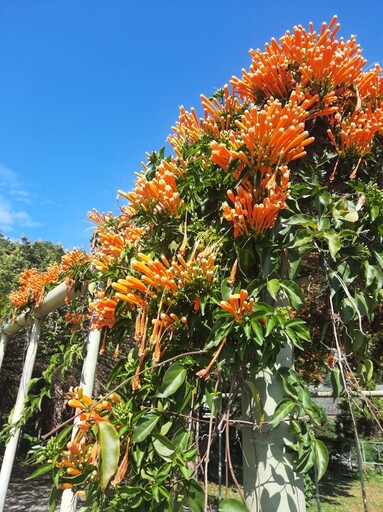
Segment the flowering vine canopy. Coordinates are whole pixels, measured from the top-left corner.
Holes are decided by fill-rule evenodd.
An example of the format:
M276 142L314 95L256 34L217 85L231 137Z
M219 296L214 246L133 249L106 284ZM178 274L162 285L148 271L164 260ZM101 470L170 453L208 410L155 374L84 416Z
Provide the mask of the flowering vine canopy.
M171 154L165 157L165 148L149 154L131 192L118 191L122 204L119 215L89 212L95 227L90 254L75 250L64 255L60 270L49 269L49 275L28 271L22 276L20 288L10 298L17 308L41 300L41 287L65 277L69 286L86 281L97 282L89 305L92 327L109 332L118 345L131 342L133 349L128 358L117 364L113 378L130 380L119 395L92 408L88 398L72 394L72 406L83 409L80 430L68 450L55 457L62 487L92 487L99 476L102 491L109 490L108 500L149 510L164 510L164 499L176 510L176 497L170 497L170 482L182 489L181 496L195 496L198 488L185 483L194 473L185 468L195 455L189 429L181 430L179 416L169 427L160 412L166 397L168 406L181 415L208 395L234 389L233 382L246 383L246 374L273 367L278 353L286 345L293 345L299 351L307 347L307 353L324 352L336 395L346 386L357 386L370 375L372 331L380 326L377 313L381 308L383 275L382 220L382 192L383 88L382 69L378 64L368 67L354 36L347 40L337 36L339 25L335 17L318 31L300 26L266 45L265 50L250 50L251 66L210 97L201 96L201 107L187 111L183 107L167 141ZM298 373L292 370L282 377L287 395L271 423L276 425L289 415L293 426L302 429L302 406L306 415L316 417L315 407L305 392ZM305 426L295 458L297 470L305 471L315 463L323 474L326 458L325 449ZM136 491L146 449L154 466L160 459L166 475L145 480L145 495ZM103 459L102 437L119 438L119 449L107 478L98 462ZM165 360L196 352L162 368L150 377L144 370ZM142 404L151 399L158 409L143 410L132 404L132 397ZM111 432L93 427L103 421L114 426ZM142 442L153 443L153 451L142 447Z

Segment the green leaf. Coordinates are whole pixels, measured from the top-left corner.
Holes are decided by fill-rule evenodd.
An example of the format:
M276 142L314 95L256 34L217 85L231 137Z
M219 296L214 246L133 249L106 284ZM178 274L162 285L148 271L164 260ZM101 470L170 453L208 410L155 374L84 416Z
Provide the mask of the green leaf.
M202 488L196 480L193 479L189 481L189 485L186 491L186 504L191 508L192 512L203 512L204 510L205 494Z
M304 296L302 291L298 285L294 281L288 280L284 280L286 281L281 282L281 286L285 291L287 295L290 300L291 304L294 309L298 309L300 305L302 305L304 301Z
M237 500L233 498L229 498L222 501L219 506L219 512L248 512L248 508L244 505L242 501Z
M292 411L296 405L296 403L290 399L289 398L285 398L278 404L273 415L272 416L270 420L270 425L271 423L274 427L280 424L289 414Z
M348 222L354 223L358 220L359 216L357 211L350 211L344 216L344 220Z
M298 398L302 405L305 409L312 409L313 405L310 392L307 388L301 388L298 393Z
M99 462L98 466L101 491L105 491L111 479L117 471L120 453L120 442L118 433L113 425L106 421L101 421L98 423L97 436L97 440L99 447Z
M323 477L327 469L329 460L329 455L326 447L322 441L316 438L314 443L315 460L315 464L317 471L318 481Z
M161 435L157 435L155 439L153 440L153 444L156 451L165 461L170 462L174 459L173 458L176 448L165 436Z
M262 345L264 341L264 336L262 327L259 322L257 318L252 318L251 322L251 326L255 336L255 340L258 345Z
M330 203L331 201L331 196L329 192L325 191L319 197L319 201L317 205L317 208L319 216L322 217L323 214Z
M383 250L379 251L375 250L373 252L378 263L383 270Z
M333 399L337 398L343 394L345 388L344 387L343 381L340 370L338 369L333 369L331 373L330 377L333 390Z
M289 249L297 248L311 244L311 243L313 239L313 232L312 234L309 230L303 229L299 229L294 235L294 237L292 241L289 245Z
M261 397L261 393L252 381L247 380L245 381L249 388L254 401L255 405L256 418L255 419L257 424L261 424L264 420L264 415Z
M278 320L276 316L271 316L267 318L266 328L265 337L269 336L269 335L272 331L278 322Z
M183 383L186 377L187 372L183 365L179 363L173 363L167 370L164 376L163 381L155 397L162 398L166 398L174 394L179 388Z
M311 227L315 229L317 225L315 221L311 216L302 214L297 214L284 221L284 224L289 225L302 225L307 227Z
M280 284L278 279L272 279L268 281L267 282L267 289L271 296L274 300L277 300L277 294L280 287Z
M35 470L32 474L25 478L25 480L30 480L34 478L36 478L43 475L52 470L53 466L52 463L48 463L50 464L45 464Z
M222 280L221 285L221 291L222 299L226 301L230 300L229 299L229 297L233 292L233 286L229 285L228 280L229 282L229 278L225 278L227 279Z
M132 444L141 442L145 440L150 434L153 430L160 418L161 417L157 414L149 412L140 417L135 426L133 431L132 438Z
M323 236L326 240L328 243L329 250L331 258L335 261L336 259L336 255L339 251L341 247L339 235L337 233L325 231L324 233L323 231Z
M238 260L238 264L239 268L243 275L247 276L250 272L250 269L255 266L256 260L256 259L252 250L246 249L240 247L236 245L235 248L237 254Z
M355 295L357 306L359 313L362 317L366 316L367 317L369 321L371 321L371 317L369 305L367 302L366 297L362 294L356 291Z
M368 383L372 380L374 369L372 360L366 359L363 363L362 367L364 379L365 379L366 383Z
M308 470L312 468L315 462L315 455L313 450L309 447L309 448L305 450L299 458L296 464L295 470L300 473L304 473L308 471Z

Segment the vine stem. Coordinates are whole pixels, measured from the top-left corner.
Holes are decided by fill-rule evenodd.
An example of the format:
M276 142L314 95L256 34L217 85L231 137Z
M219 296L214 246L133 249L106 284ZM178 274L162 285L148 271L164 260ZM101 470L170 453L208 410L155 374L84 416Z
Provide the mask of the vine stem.
M213 396L212 403L212 408L210 416L209 425L208 440L205 455L204 479L205 489L205 501L204 512L208 512L209 498L209 489L208 468L210 460L210 452L212 441L212 435L214 414L215 404L216 399L217 401L217 396ZM214 390L216 394L219 384L219 378L218 376L215 386Z
M331 292L329 299L331 311L331 319L334 337L338 354L338 364L343 382L348 403L352 421L356 446L357 453L358 467L360 479L364 512L369 512L363 471L363 469L361 446L360 442L352 399L352 395L348 387L346 377L342 363L343 355L338 334L336 323L336 316L332 299Z
M91 407L95 407L98 405L110 395L116 392L124 386L129 382L134 379L138 376L147 372L153 370L166 364L170 363L183 357L206 354L209 351L203 350L197 350L184 353L173 356L163 361L155 363L155 364L138 372L138 373L131 376L126 379L121 383L110 391L102 398L95 402ZM82 411L70 417L70 418L42 436L41 435L42 440L45 440L53 434L60 430L63 427L69 424L82 414Z

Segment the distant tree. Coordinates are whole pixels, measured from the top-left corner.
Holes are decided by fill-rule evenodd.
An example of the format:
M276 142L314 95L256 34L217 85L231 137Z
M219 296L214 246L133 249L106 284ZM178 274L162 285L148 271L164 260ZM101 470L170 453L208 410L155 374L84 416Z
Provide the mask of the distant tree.
M8 297L9 293L17 288L20 273L27 268L36 268L40 270L44 270L51 263L60 261L64 251L62 244L54 244L49 241L44 241L38 240L32 243L24 234L20 241L13 241L6 237L0 232L0 319L5 320L10 310Z

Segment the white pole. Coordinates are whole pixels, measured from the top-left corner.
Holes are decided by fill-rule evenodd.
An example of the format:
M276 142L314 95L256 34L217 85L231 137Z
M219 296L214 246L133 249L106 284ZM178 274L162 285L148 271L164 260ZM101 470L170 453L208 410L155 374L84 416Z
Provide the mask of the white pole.
M83 389L83 393L89 397L92 395L96 369L101 335L101 331L97 330L90 330L88 337L86 358L84 360L79 386ZM76 510L77 502L77 497L71 489L66 489L63 493L61 501L60 512L73 512ZM76 426L74 426L72 433L72 440L76 432Z
M264 425L259 429L242 429L243 458L243 473L244 489L247 506L251 512L302 512L306 510L305 504L303 478L293 471L291 460L285 449L285 442L291 442L291 436L288 431L288 423L284 422L275 430L269 428L267 421L274 412L277 404L283 397L283 389L282 384L275 376L271 370L266 370L255 376L253 383L260 394L262 406L261 412L249 393L242 392L243 402L243 417L256 423L260 415L264 414ZM282 350L277 359L277 367L292 367L292 350L289 346Z
M20 383L15 406L12 415L11 423L15 426L21 418L23 413L28 392L28 386L31 379L39 340L42 326L42 320L36 318L33 325L24 365L22 377ZM15 427L11 432L11 437L6 447L0 474L0 512L4 509L5 500L14 461L21 429Z
M20 314L15 320L0 326L1 339L0 348L0 367L4 356L8 338L27 326L33 322L33 326L29 344L24 365L23 374L20 382L18 394L12 416L12 424L16 424L22 415L27 394L28 385L32 375L43 318L52 311L61 307L65 304L67 296L67 288L65 283L61 283L47 294L42 304L33 310L33 317L30 311ZM20 433L20 429L14 429L12 436L6 447L0 474L0 512L3 512L5 500L17 447ZM86 292L86 287L76 292L70 290L68 299L72 300L73 298Z
M4 357L5 351L7 346L8 336L3 332L1 333L0 344L0 370L2 365L2 364Z

